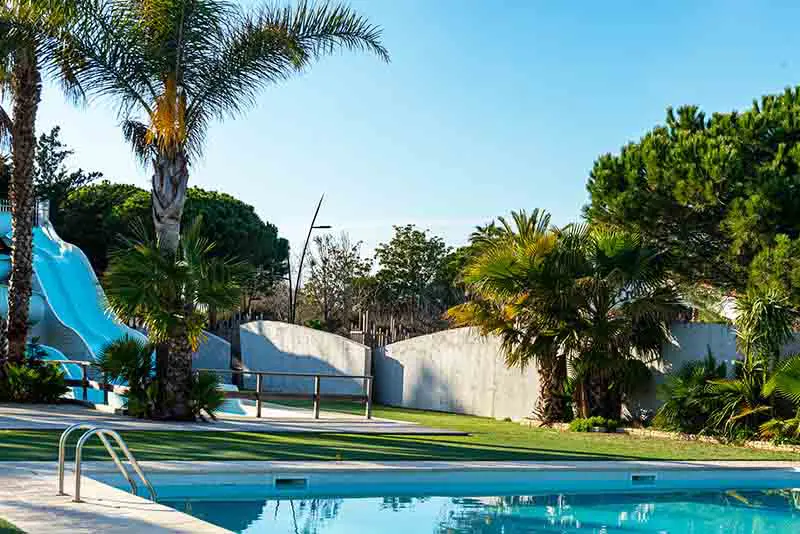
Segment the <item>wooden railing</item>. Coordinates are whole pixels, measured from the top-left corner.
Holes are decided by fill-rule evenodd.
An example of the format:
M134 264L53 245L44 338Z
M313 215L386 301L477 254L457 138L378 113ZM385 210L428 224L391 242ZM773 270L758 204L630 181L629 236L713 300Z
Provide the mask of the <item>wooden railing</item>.
M270 400L301 399L311 400L314 420L320 418L320 404L323 399L359 401L365 404L365 419L372 419L373 376L369 375L350 375L254 371L216 369L198 369L194 372L206 371L221 375L227 374L236 375L256 375L256 389L252 391L225 391L224 396L228 399L247 399L256 401L256 417L261 418L263 401ZM111 384L104 374L101 382L89 378L89 368L95 365L91 362L76 360L46 360L47 363L63 365L77 365L81 367L81 379L65 378L66 386L83 388L83 401L88 401L88 389L103 390L103 403L108 405L108 392L124 395L128 393L129 387ZM275 391L271 392L264 391L264 377L281 377L312 378L314 382L313 392L284 393ZM362 394L322 393L321 386L322 379L329 380L350 379L363 381Z

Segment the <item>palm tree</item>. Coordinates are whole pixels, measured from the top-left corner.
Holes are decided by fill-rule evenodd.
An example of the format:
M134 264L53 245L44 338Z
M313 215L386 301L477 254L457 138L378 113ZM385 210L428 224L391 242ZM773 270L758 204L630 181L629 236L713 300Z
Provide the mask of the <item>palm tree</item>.
M600 416L619 419L623 397L642 374L644 363L659 357L662 344L670 339L669 324L681 309L676 292L666 277L666 264L662 255L647 249L639 236L577 225L546 231L546 225L531 224L531 220L550 221L536 212L531 218L514 213L515 228L501 220L502 233L510 237L485 240L478 258L465 270L464 279L470 291L470 299L465 305L451 309L450 314L458 324L479 326L483 332L501 336L508 365L523 365L529 361L537 362L541 386L539 415L546 423L564 416L563 393L569 363L575 385L574 402L581 417Z
M716 398L717 404L708 421L707 429L733 436L740 432L751 432L771 415L780 415L788 412L795 413L800 403L800 356L795 355L781 359L781 348L791 339L797 314L790 306L788 297L774 289L753 287L736 299L736 318L735 322L738 348L743 358L735 362L735 378L711 380L709 386ZM763 424L762 434L767 435L781 428L780 419L774 419Z
M571 322L565 325L566 335L575 341L569 347L569 358L576 378L575 399L578 410L582 417L600 416L612 419L620 418L621 404L626 391L626 377L631 373L641 375L642 362L649 363L660 358L662 345L671 341L670 324L683 310L677 291L668 278L668 263L666 255L647 247L640 235L601 228L571 225L559 232L561 255L569 260L558 262L570 272L571 283L563 288L564 297L573 313Z
M143 225L136 229L137 238L127 243L127 247L112 253L104 281L110 310L124 320L138 319L142 321L153 344L165 343L168 349L168 356L158 353L156 364L160 413L155 413L159 418L188 419L193 417L190 394L192 385L192 354L202 339L207 310L211 308L224 312L234 309L240 301L242 286L249 271L247 265L239 261L212 256L214 244L201 236L201 221L198 217L184 232L179 242L178 250L173 254L165 254L155 239L146 232Z
M23 360L28 329L28 305L32 289L32 233L35 217L34 179L35 123L41 94L42 72L51 74L60 81L67 94L73 97L79 96L72 70L75 58L69 45L66 30L72 12L69 1L11 0L0 14L0 93L9 91L12 102L12 114L0 106L0 142L11 142L12 169L9 191L12 219L12 270L9 285L7 331L7 351L10 361ZM0 351L6 353L5 342Z
M295 7L277 8L269 5L254 12L247 12L225 0L99 0L84 11L78 47L86 61L77 73L83 88L97 94L110 96L118 100L123 120L123 134L143 163L152 163L152 213L159 245L164 251L173 252L177 249L181 219L191 163L201 152L208 127L211 122L240 113L255 101L260 89L283 80L309 66L313 60L341 49L369 51L388 61L388 53L381 43L381 30L346 6L330 4L314 6L303 0Z
M540 393L538 404L534 409L535 415L546 424L563 420L567 414L564 391L567 375L563 346L568 341L560 336L559 326L565 319L558 292L560 286L558 272L554 268L555 234L550 228L550 215L537 209L529 215L525 212L513 212L511 222L501 217L498 224L477 229L472 241L473 252L463 273L463 278L468 294L467 302L449 309L448 315L456 325L477 327L483 335L495 335L500 338L507 366L524 368L535 363L538 372Z

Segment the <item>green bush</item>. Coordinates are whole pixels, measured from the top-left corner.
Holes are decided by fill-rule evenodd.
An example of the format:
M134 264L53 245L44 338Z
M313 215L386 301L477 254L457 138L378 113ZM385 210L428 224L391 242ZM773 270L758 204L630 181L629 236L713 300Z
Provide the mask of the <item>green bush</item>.
M126 382L129 389L126 399L126 407L129 414L136 417L151 418L155 414L158 403L158 383L155 376L154 346L126 336L107 345L99 355L96 366L111 379ZM215 419L214 413L224 403L224 393L219 387L219 379L214 373L202 372L193 375L189 398L193 416L198 419L204 412ZM163 399L166 404L170 404L170 399Z
M662 429L694 434L699 433L707 427L709 418L719 405L720 397L711 385L712 381L723 380L728 375L725 363L718 363L709 349L705 360L685 363L676 373L667 377L666 382L658 387L658 398L665 402L658 411L653 422L654 426Z
M0 381L0 400L11 402L44 403L56 403L69 389L65 382L64 374L57 366L45 363L37 359L26 359L24 363L6 363L3 370L4 377Z
M570 422L569 426L569 430L575 432L591 432L593 428L598 427L605 428L609 432L614 432L620 425L618 421L611 419L607 419L600 416L595 416L588 418L577 418Z
M202 417L203 411L216 420L215 413L225 401L224 393L220 388L220 381L216 374L206 371L202 371L193 375L190 393L190 400L192 407L192 412L195 418Z

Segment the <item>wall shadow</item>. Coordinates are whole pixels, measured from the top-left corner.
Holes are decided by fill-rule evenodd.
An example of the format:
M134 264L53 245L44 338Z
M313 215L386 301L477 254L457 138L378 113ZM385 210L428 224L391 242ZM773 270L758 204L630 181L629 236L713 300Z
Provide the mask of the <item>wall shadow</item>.
M362 373L345 372L317 355L297 353L283 350L267 337L257 333L248 331L242 337L242 359L248 370L253 371L303 373L326 375L345 375ZM263 392L290 393L305 393L312 394L314 390L314 379L310 377L290 377L271 376L263 378ZM321 378L320 391L324 394L359 395L364 393L364 380L348 378ZM245 387L252 389L256 387L256 375L244 375ZM249 347L245 337L258 338L259 348Z

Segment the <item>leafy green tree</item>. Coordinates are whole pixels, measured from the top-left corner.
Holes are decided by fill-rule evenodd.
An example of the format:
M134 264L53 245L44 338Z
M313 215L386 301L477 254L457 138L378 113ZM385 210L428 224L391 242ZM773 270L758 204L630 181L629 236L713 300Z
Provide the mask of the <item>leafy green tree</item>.
M218 120L238 115L255 102L260 90L308 68L315 59L343 50L368 51L388 61L388 55L380 40L381 30L346 6L334 4L311 5L302 0L297 6L283 8L267 5L253 11L246 11L236 4L221 0L153 0L144 4L137 0L109 0L88 5L72 44L85 59L75 73L86 92L108 96L119 102L123 118L123 133L142 162L153 165L152 189L153 219L160 246L167 252L176 251L191 163L201 154L208 127Z
M268 273L275 279L280 279L288 273L289 240L278 237L277 227L271 223L262 221L255 211L253 207L225 193L204 190L196 187L188 188L184 214L188 221L200 216L203 220L203 234L216 243L214 254L221 256L235 256Z
M211 308L221 311L234 309L239 304L243 282L248 274L244 264L236 260L213 256L214 243L204 238L201 231L201 220L197 219L183 234L178 251L172 257L163 253L156 240L140 227L138 238L129 241L128 246L113 253L105 277L109 309L123 320L137 319L143 321L151 341L157 348L156 374L159 394L152 413L158 418L193 419L197 413L192 402L193 375L192 370L192 355L202 339L206 316L203 310ZM167 344L168 351L158 351L158 344Z
M592 223L610 224L640 233L658 250L669 250L675 255L675 273L692 282L707 282L728 291L743 291L747 286L751 262L763 251L775 245L776 237L783 234L791 241L800 237L800 193L795 184L800 168L800 123L797 119L800 91L795 88L778 95L764 96L750 108L741 112L715 113L710 119L693 105L667 111L666 123L648 132L639 140L623 147L619 154L602 156L595 162L588 184L591 201L585 212Z
M132 185L103 182L83 187L69 194L55 223L56 229L65 240L78 246L85 252L96 271L101 274L106 269L109 253L119 246L121 237L133 238L132 229L138 221L149 219L151 209L150 196L146 191ZM224 193L211 192L198 188L189 188L187 194L186 215L192 217L203 216L202 235L216 243L212 254L224 257L236 256L267 273L274 280L285 276L287 271L288 241L278 236L277 228L272 224L261 220L252 207Z
M105 180L99 183L83 187L70 193L64 202L54 222L55 227L60 236L67 241L76 245L86 254L97 273L101 274L107 269L109 252L122 245L121 237L132 237L132 223L137 220L146 220L149 216L149 200L147 192L133 185L113 183Z
M63 218L60 213L61 205L70 193L103 177L102 172L86 172L79 168L75 170L68 169L65 162L74 152L67 147L60 139L60 127L56 126L48 133L40 135L36 145L34 186L37 198L44 198L50 201L51 218L55 224Z
M347 333L348 322L357 302L357 281L368 275L371 267L371 262L361 257L360 250L361 242L351 243L347 234L342 233L338 238L331 234L314 237L315 250L309 263L310 275L303 287L303 292L315 309L316 314L321 320L326 331Z
M463 292L456 287L457 269L459 265L457 256L441 237L435 236L412 225L394 226L395 233L389 242L380 244L376 249L375 258L378 264L378 269L375 275L375 302L383 309L400 318L412 328L419 327L422 332L447 326L441 317L449 307L463 300L461 296Z

